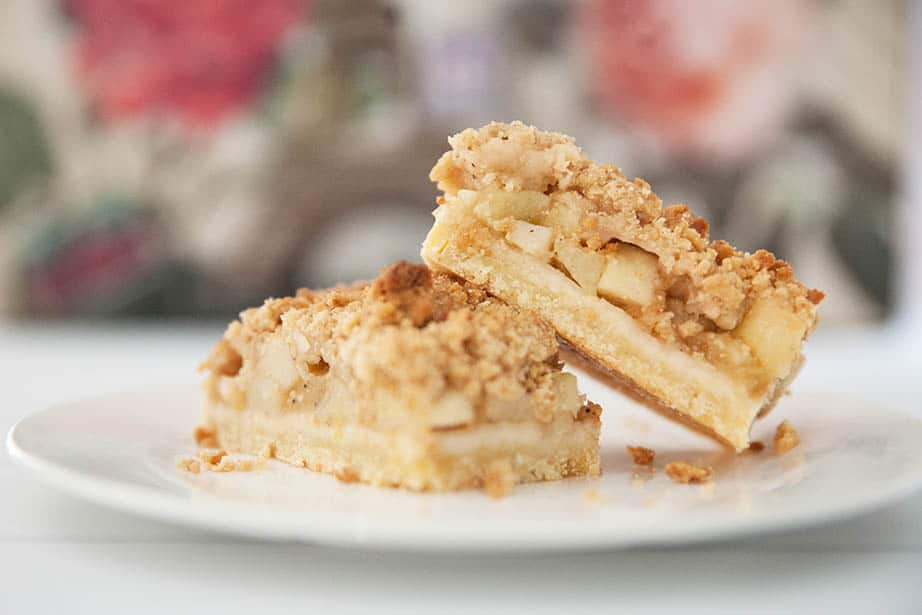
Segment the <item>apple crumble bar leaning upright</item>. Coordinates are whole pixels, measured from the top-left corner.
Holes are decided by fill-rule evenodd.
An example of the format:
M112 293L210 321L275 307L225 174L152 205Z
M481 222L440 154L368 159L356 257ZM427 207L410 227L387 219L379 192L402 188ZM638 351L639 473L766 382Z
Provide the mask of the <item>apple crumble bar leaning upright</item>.
M618 382L649 401L740 450L747 448L752 420L770 409L796 374L802 362L801 346L815 324L822 293L805 287L793 278L791 267L768 252L742 253L723 241L710 241L707 223L680 204L666 207L642 179L628 180L617 167L588 161L570 137L516 123L492 123L478 130L468 129L449 139L452 149L441 157L429 176L444 193L434 214L436 221L423 245L422 256L434 268L450 271L513 305L535 312L578 352L613 375Z

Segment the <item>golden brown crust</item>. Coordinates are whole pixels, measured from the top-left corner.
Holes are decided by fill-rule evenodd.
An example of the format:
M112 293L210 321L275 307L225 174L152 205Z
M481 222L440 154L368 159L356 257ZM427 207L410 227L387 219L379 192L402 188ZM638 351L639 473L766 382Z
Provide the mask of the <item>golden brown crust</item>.
M666 418L681 424L691 430L711 438L728 447L735 448L733 444L727 441L721 434L698 422L669 406L656 397L623 376L605 367L599 359L588 356L587 352L570 344L564 343L561 348L562 359L568 365L574 366L593 375L597 379L605 382L627 398L645 406Z
M344 483L351 483L358 482L360 479L359 475L353 468L345 467L334 472L334 475L337 480Z
M777 428L774 436L773 443L774 449L777 454L784 454L797 447L800 443L800 438L798 433L790 423L785 420L780 423Z
M691 483L701 483L709 480L711 476L712 472L710 468L699 466L683 461L676 461L670 463L665 466L665 472L674 482L686 484Z

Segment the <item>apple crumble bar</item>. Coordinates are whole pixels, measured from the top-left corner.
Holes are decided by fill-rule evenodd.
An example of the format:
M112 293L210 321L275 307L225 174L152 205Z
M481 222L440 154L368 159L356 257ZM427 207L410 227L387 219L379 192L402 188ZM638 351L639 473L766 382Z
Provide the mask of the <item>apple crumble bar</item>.
M204 417L197 434L230 452L263 455L353 481L418 490L441 491L482 487L497 495L515 483L599 474L599 410L578 392L574 375L562 372L555 331L529 313L506 304L447 273L432 274L426 266L400 263L388 267L371 283L319 291L301 290L293 297L267 300L262 307L246 310L229 327L201 368L206 371Z
M708 224L681 205L664 206L645 181L627 179L617 167L590 162L568 136L543 132L516 122L510 124L492 123L479 130L468 129L449 139L452 149L441 157L429 176L442 191L433 226L421 249L424 260L434 268L450 271L515 306L535 312L570 345L648 401L741 450L747 448L752 420L768 411L784 391L802 363L801 345L815 325L822 293L805 287L794 279L791 267L764 249L749 255L708 236Z

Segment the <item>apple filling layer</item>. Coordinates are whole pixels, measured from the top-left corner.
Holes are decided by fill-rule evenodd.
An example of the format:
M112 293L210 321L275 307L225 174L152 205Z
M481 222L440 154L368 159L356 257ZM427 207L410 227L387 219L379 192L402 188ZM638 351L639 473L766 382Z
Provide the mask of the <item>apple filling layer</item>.
M520 124L493 124L478 131L466 131L450 139L453 147L433 169L432 176L444 193L422 253L429 265L447 269L517 306L535 311L583 354L636 385L642 391L738 448L747 446L751 420L771 406L800 365L802 342L815 323L815 305L822 296L794 282L789 266L763 251L752 254L739 253L724 242L710 242L706 223L682 206L664 208L643 181L627 181L616 168L588 162L566 136L545 134Z

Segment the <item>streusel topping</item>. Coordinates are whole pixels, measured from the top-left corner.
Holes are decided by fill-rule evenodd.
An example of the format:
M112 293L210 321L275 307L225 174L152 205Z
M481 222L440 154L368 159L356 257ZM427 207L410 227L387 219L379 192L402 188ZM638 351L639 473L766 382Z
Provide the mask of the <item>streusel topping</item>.
M433 273L425 266L401 262L388 267L372 283L317 291L300 290L294 297L267 300L263 306L242 312L240 320L230 324L224 337L201 367L215 374L232 377L248 366L248 353L260 352L259 345L250 343L255 337L268 332L283 337L298 372L290 397L295 404L303 394L297 382L315 382L330 375L350 384L352 396L359 401L368 422L407 421L407 415L423 415L448 394L461 394L476 411L476 419L487 419L494 408L531 396L533 415L549 422L558 410L561 391L557 339L552 329L531 315L491 297L479 289L445 273ZM349 368L348 378L337 370ZM386 416L391 407L395 416Z
M493 123L478 130L468 129L448 139L453 149L443 155L429 175L447 195L440 202L449 204L464 190L503 192L533 191L549 196L545 223L554 226L555 235L593 250L604 250L611 241L626 242L657 256L663 277L658 299L634 315L660 338L682 342L693 347L702 334L733 330L757 298L772 295L791 305L794 313L811 327L815 321L815 307L823 297L820 291L808 289L795 280L790 266L763 249L751 254L736 250L723 240L710 241L708 223L692 214L686 205L665 206L643 179L628 180L617 166L596 163L586 158L570 137L560 134L543 132L519 122ZM558 224L557 213L577 216L576 224ZM710 345L709 339L696 345Z

